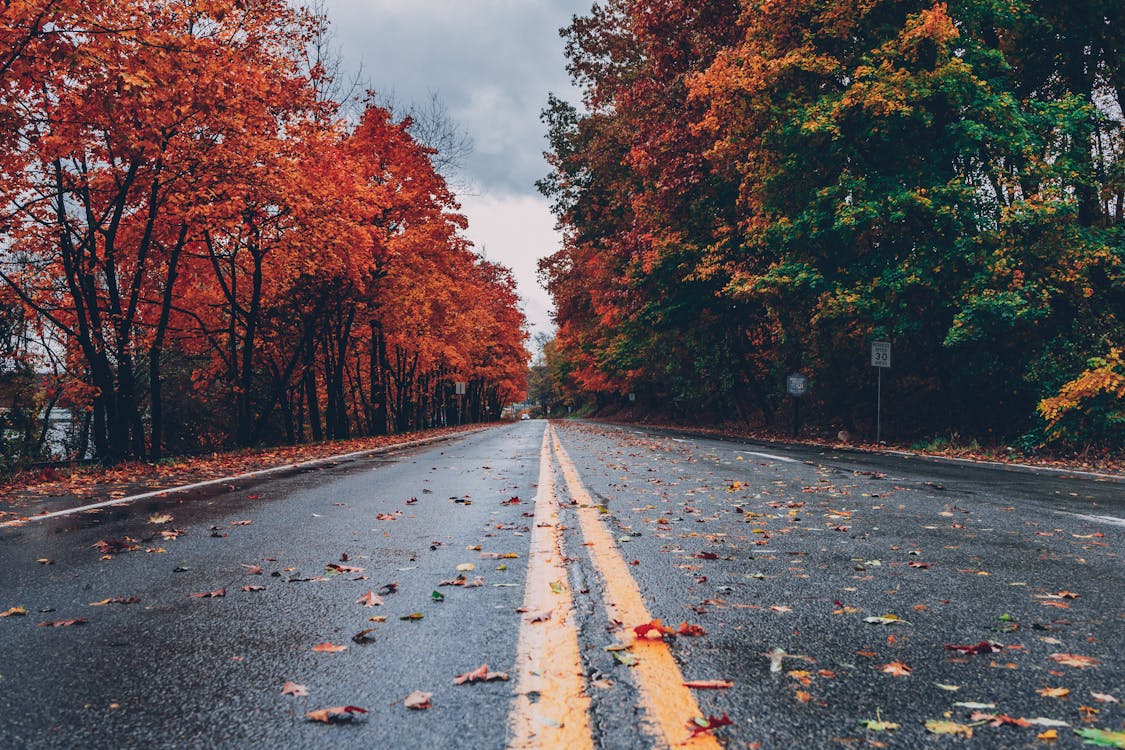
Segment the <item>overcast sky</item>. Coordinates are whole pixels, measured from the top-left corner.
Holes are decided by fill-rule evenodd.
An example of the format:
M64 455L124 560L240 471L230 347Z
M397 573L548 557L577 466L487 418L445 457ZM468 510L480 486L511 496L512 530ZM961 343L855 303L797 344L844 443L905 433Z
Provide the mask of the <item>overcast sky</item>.
M566 76L563 43L557 32L576 14L586 14L593 0L325 0L336 44L346 69L362 67L365 84L405 109L413 102L422 104L436 93L452 118L471 135L474 147L459 178L459 196L469 223L468 236L489 259L508 265L515 272L533 333L549 328L549 298L536 282L536 259L554 251L560 242L546 201L537 192L533 184L549 170L541 155L546 145L539 115L550 91L572 100L578 99Z

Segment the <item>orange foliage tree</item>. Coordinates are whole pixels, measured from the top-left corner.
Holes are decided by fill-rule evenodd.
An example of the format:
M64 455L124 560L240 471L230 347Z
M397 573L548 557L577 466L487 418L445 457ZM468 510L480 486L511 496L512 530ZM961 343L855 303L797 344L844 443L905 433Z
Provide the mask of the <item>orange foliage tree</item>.
M482 282L481 261L460 234L465 224L428 151L410 137L409 126L373 104L351 125L323 97L323 66L304 67L304 50L323 29L319 21L279 0L246 3L239 0L28 0L5 4L0 32L0 114L5 152L0 158L0 191L5 242L0 250L0 282L68 362L70 399L87 407L85 429L99 458L159 457L166 446L181 451L257 443L282 432L291 440L429 426L442 416L420 394L440 392L451 376L492 379L480 388L515 398L521 389L509 375L525 365L523 322L508 281ZM501 349L506 363L498 367L488 358ZM488 304L503 298L504 311Z

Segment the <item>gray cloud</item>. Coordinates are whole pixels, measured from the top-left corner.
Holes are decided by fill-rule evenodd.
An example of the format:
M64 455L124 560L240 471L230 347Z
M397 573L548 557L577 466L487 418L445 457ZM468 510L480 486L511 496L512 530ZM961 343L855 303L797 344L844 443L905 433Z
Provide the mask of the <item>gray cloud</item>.
M591 0L327 0L326 6L346 69L353 69L361 63L368 85L402 105L426 100L431 93L437 94L453 118L472 135L475 147L461 175L487 195L526 195L534 192L534 182L548 171L541 155L545 145L543 127L537 118L549 91L571 95L558 29L568 24L572 15L588 11Z

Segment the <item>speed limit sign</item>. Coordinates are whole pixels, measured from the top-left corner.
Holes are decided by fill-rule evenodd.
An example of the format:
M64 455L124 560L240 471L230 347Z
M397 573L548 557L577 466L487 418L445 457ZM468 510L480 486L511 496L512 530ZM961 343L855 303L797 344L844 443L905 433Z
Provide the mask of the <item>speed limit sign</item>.
M881 368L891 368L891 342L872 342L871 347L871 366Z

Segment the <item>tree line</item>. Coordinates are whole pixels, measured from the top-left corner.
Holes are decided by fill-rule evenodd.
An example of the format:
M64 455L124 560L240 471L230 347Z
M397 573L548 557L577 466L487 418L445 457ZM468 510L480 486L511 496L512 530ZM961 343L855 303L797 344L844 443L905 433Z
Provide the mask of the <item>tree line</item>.
M525 324L510 271L477 255L462 234L467 222L439 169L443 155L413 137L410 117L397 117L369 95L351 117L332 96L331 68L319 54L327 28L323 18L279 0L13 0L3 6L0 41L0 378L5 454L32 453L43 444L44 420L52 405L67 405L75 412L74 453L111 461L250 445L381 434L461 421L496 419L503 405L522 396L526 377ZM463 397L453 395L456 382L468 384Z
M631 392L643 408L681 417L773 423L783 418L786 374L808 374L813 416L823 424L873 435L876 377L868 359L871 341L891 341L895 357L883 385L892 434L902 439L953 433L1032 448L1047 443L1125 446L1125 147L1122 108L1125 103L1125 5L1113 1L983 0L604 0L564 29L570 74L584 94L580 108L553 96L545 110L552 171L540 184L566 234L563 248L540 264L541 278L554 298L559 333L548 358L562 398L616 404Z

